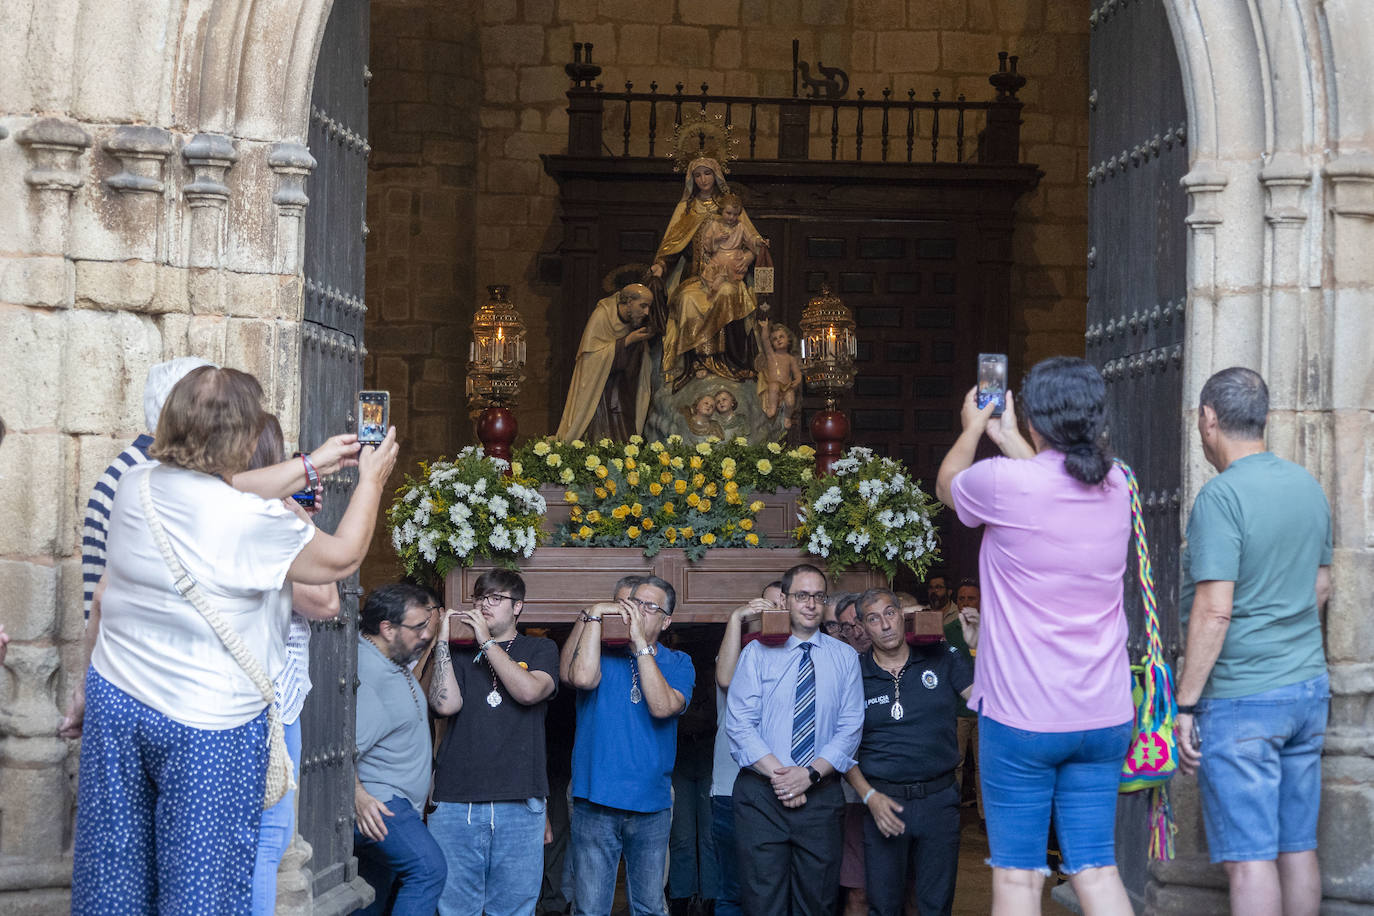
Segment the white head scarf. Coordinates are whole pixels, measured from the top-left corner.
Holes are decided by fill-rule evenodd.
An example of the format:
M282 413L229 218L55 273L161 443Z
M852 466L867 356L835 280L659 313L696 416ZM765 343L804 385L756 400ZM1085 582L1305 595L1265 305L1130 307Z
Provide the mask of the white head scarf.
M711 169L715 177L715 190L713 196L720 196L728 191L728 185L720 165L716 159L704 156L693 159L686 171L684 192L682 200L686 201L692 198L696 192L694 173L699 167L705 166Z
M162 408L173 387L190 372L200 367L207 366L219 368L212 363L197 357L182 357L156 364L149 370L143 395L143 400L146 428L150 433L155 433Z

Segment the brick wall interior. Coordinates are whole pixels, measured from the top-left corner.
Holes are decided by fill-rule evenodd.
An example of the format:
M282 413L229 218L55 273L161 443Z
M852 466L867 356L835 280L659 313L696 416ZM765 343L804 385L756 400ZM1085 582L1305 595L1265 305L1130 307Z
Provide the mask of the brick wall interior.
M702 0L650 3L639 0L374 0L372 17L371 164L368 195L367 383L393 391L393 413L405 442L400 465L456 450L475 439L462 404L468 324L489 283L507 283L530 329L528 379L517 415L522 436L551 432L559 418L548 410L551 346L547 316L559 305L557 288L537 281L538 255L556 252L561 235L556 209L557 186L543 171L539 155L566 151L566 64L574 41L591 42L606 86L707 83L722 93L785 95L791 92L791 38L799 38L801 59L841 67L873 98L884 88L990 99L987 78L1003 48L1019 55L1026 76L1022 155L1046 173L1038 188L1022 201L1015 241L1012 347L1023 366L1055 353L1081 353L1086 297L1086 228L1088 0ZM390 548L380 548L363 573L391 574ZM665 226L681 185L664 187L662 215ZM759 125L764 138L776 125Z

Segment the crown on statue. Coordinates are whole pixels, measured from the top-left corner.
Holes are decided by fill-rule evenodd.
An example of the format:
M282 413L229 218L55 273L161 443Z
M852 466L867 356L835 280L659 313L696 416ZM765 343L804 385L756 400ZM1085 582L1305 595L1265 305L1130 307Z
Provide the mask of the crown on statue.
M733 125L727 124L722 114L711 115L703 108L684 111L681 122L674 129L672 152L668 154L674 161L674 171L685 171L693 160L704 157L716 160L724 173L729 171L728 163L737 158L736 148L738 141L734 134Z

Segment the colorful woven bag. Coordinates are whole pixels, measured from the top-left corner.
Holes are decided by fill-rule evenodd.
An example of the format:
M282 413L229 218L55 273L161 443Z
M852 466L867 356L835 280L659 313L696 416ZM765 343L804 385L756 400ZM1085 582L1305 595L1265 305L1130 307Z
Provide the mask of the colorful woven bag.
M1149 851L1153 859L1171 859L1173 855L1173 835L1175 831L1167 793L1167 782L1178 769L1177 746L1174 732L1177 710L1173 689L1173 676L1163 650L1153 576L1138 481L1130 467L1118 459L1115 463L1125 475L1128 485L1136 556L1148 638L1147 650L1138 663L1132 665L1132 697L1135 708L1133 739L1121 771L1120 788L1122 792L1151 790L1150 838Z

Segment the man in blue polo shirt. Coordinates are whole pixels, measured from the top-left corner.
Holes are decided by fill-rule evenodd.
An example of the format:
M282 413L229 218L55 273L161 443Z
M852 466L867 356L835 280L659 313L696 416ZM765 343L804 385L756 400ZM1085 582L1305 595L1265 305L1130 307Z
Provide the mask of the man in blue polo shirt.
M585 613L569 668L568 682L577 689L577 726L572 765L573 812L571 821L576 915L581 916L610 916L620 858L624 856L630 907L635 916L665 916L664 874L671 819L671 775L676 753L677 719L691 699L695 675L690 657L657 644L658 635L669 625L676 598L672 584L651 575L637 585L628 600L598 604ZM618 613L629 625L630 645L602 652L602 617Z

